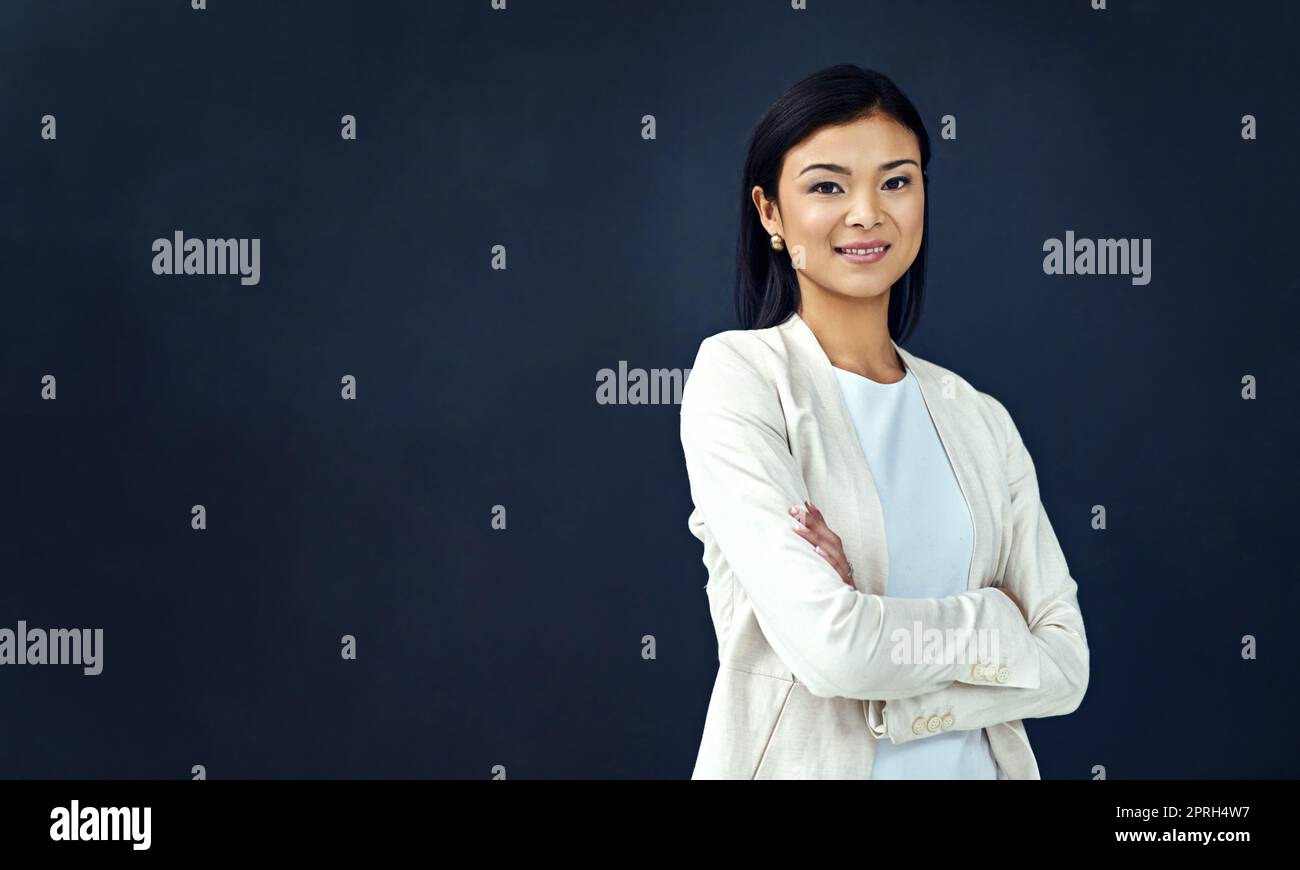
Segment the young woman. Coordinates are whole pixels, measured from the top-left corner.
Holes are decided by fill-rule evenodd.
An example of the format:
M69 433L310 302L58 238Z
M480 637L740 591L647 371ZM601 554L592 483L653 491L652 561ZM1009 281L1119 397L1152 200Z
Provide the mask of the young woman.
M681 405L681 435L694 507L688 528L704 544L708 599L719 647L719 664L692 778L1041 778L1022 719L1072 713L1087 691L1089 654L1074 581L1040 500L1034 464L1006 407L955 373L900 347L917 323L924 287L929 137L913 105L886 76L841 64L797 82L768 110L753 132L744 169L736 296L741 326L704 339L687 381Z

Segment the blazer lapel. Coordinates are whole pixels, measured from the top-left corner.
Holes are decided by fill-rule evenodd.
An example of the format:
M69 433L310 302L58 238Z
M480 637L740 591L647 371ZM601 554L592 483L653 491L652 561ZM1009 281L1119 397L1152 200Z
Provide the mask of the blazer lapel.
M882 511L878 491L864 455L831 363L814 334L796 311L778 327L787 336L792 377L810 386L809 402L813 415L827 435L831 454L826 458L827 476L825 491L836 503L822 505L832 529L843 541L846 556L853 565L855 585L864 592L884 595L887 587L888 555Z
M862 591L885 596L888 586L888 551L882 507L879 494L832 365L813 332L796 311L777 327L787 336L791 367L801 380L812 385L810 404L819 423L827 430L836 455L829 459L833 472L842 472L850 490L837 507L847 508L847 515L832 527L844 542L846 555L854 567L854 581ZM894 347L917 380L923 398L965 500L972 521L974 545L967 580L968 590L979 586L977 566L985 564L991 534L981 488L974 472L979 466L970 446L958 431L962 420L954 406L955 391L962 388L960 384L939 382L924 360L919 360L891 339ZM831 484L830 491L844 490Z

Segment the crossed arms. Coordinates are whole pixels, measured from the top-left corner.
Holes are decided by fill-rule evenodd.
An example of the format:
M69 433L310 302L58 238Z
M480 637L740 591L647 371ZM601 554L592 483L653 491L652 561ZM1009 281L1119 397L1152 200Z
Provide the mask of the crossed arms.
M779 396L750 361L715 335L702 342L681 402L681 437L692 497L751 604L764 637L795 676L814 696L886 701L880 720L870 722L874 735L900 743L924 737L911 729L919 716L951 714L954 729L974 729L1012 720L1068 714L1078 708L1088 683L1088 650L1075 584L1042 505L1033 462L1006 408L991 395L980 393L1002 422L1006 444L1012 542L1003 582L1023 604L1028 619L1000 589L990 586L940 598L912 599L866 594L844 584L836 570L792 532L788 508L810 497L801 472L788 447ZM996 630L1003 681L989 680L967 661L924 661L902 665L891 662L889 642L897 630L911 632L916 623L970 637L978 630Z

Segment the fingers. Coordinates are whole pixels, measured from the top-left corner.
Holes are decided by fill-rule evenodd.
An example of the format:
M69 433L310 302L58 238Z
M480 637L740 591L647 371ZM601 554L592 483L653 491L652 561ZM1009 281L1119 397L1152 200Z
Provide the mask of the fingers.
M841 545L840 539L830 529L826 524L820 512L814 513L798 506L790 507L789 512L795 521L794 529L815 545L820 545L833 552L839 549Z
M829 531L824 522L814 517L802 508L796 506L790 508L789 512L794 519L793 528L802 537L814 545L830 546Z
M812 510L806 510L793 505L788 511L794 519L792 525L793 530L813 547L837 572L846 584L853 585L848 562L842 551L842 542L826 525L822 516L810 503L806 503Z
M820 547L814 547L814 551L825 559L838 574L846 585L853 586L853 582L851 577L847 576L844 568L832 557Z
M844 557L832 555L819 546L815 546L814 551L825 559L836 571L846 585L854 586L852 578L848 570L848 565L847 561Z

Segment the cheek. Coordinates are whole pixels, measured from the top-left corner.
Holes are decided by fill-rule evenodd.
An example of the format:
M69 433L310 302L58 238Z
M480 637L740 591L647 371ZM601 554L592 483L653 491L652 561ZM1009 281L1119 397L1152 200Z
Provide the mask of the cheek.
M796 218L796 224L802 236L807 239L824 239L834 228L837 219L833 212L828 209L809 208L801 211Z
M923 200L918 203L916 207L907 209L898 215L900 224L909 237L920 237L923 232L924 224L924 204Z
M915 215L908 215L907 222L901 225L904 236L908 239L910 249L916 251L920 246L924 232L924 225L923 212L920 212Z

